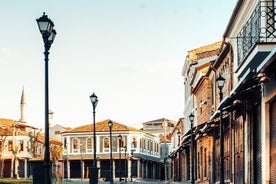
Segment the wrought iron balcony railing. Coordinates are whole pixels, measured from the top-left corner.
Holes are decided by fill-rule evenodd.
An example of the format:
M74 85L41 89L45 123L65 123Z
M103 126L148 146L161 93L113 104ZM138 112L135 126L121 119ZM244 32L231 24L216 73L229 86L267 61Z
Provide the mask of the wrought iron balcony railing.
M258 5L252 14L249 19L238 34L237 37L237 42L238 62L239 67L243 62L246 57L257 43L263 43L276 42L276 22L275 24L276 2L273 0L267 0L265 1L260 1Z

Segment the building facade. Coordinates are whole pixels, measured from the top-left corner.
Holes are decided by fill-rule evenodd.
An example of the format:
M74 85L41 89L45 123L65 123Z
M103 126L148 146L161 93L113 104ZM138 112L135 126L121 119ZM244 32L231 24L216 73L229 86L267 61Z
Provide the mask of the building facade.
M181 181L190 181L194 178L195 182L200 183L271 183L276 183L275 146L275 113L276 79L275 75L276 67L276 56L275 1L271 0L260 1L258 0L250 1L238 0L234 10L224 33L222 42L218 42L219 47L214 50L210 49L214 44L189 51L183 67L183 73L185 89L184 131L181 131L181 143L177 150L181 152L180 159L186 161L180 165L179 177ZM194 127L192 128L189 119L190 112L194 115L193 121ZM218 79L223 78L223 85L219 86ZM191 153L195 156L190 157Z
M96 131L96 154L99 180L109 180L110 164L111 159L113 168L112 173L114 181L118 181L120 178L125 180L152 179L160 179L161 175L160 144L160 138L148 132L124 125L111 120L106 120L95 123ZM93 134L93 127L91 123L87 125L81 126L62 133L64 145L64 151L63 156L65 172L64 173L64 178L89 178L89 169L92 165L94 156L93 145L94 145ZM109 121L113 121L112 129L109 128L108 123ZM110 157L112 151L112 160ZM110 138L111 140L111 146L110 143Z

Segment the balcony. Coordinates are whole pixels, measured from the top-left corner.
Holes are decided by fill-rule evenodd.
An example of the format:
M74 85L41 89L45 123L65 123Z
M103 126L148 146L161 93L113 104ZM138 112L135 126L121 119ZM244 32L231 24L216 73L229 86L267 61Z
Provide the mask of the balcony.
M260 1L250 17L237 36L237 43L238 67L236 72L240 75L237 77L242 77L247 70L256 68L268 55L271 51L276 45L276 29L275 12L276 10L274 1L269 0L267 1Z

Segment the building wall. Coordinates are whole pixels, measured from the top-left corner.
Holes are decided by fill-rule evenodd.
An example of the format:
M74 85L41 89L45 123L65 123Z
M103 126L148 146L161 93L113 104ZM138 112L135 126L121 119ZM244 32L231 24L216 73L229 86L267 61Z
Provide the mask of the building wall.
M132 178L147 178L156 179L160 174L157 173L155 165L160 165L160 145L159 138L151 134L139 131L120 131L114 130L112 133L112 143L113 173L114 179L118 180L120 171L123 178L127 177L130 181L131 174L125 172L124 166L132 167L130 173L135 171L138 173L132 173ZM84 163L83 170L86 170L87 164L92 163L94 158L93 153L94 153L93 136L91 137L92 133L86 132L73 132L68 131L63 133L63 139L66 140L66 147L63 155L63 159L67 160L70 166L69 173L66 175L72 178L80 178L81 174L74 171L76 170L81 171L80 167L81 159ZM97 146L96 154L98 166L100 168L99 173L100 180L107 177L106 173L110 167L110 132L96 132L96 141L97 139L96 148ZM87 139L92 137L92 149L87 149ZM118 135L122 135L121 150L119 147L120 141L119 143ZM134 161L125 163L125 160L130 158ZM128 148L125 150L124 145ZM131 151L133 151L133 155L131 155ZM122 166L119 166L121 162Z
M211 91L211 87L210 83L209 78L205 78L199 88L195 95L197 96L196 107L197 105L197 120L198 124L200 124L209 121L209 117L211 116L211 95L210 97Z

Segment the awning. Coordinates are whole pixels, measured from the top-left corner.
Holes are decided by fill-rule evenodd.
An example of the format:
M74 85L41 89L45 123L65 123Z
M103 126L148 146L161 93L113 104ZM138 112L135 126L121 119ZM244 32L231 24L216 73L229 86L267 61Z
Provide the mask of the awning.
M247 95L253 91L253 90L260 91L259 89L261 88L261 83L259 82L259 78L257 78L257 74L255 71L255 69L253 70L248 69L248 70L244 75L242 79L240 79L240 81L230 93L230 95L224 98L221 102L217 108L218 110L227 111L232 111L233 107L235 110L233 103L236 100L240 100L245 99L249 96ZM212 118L211 120L215 118L216 117L210 117ZM218 114L219 116L219 111Z

